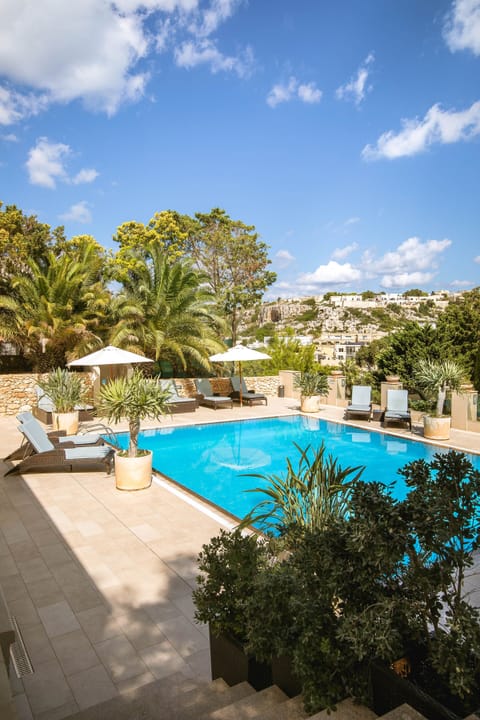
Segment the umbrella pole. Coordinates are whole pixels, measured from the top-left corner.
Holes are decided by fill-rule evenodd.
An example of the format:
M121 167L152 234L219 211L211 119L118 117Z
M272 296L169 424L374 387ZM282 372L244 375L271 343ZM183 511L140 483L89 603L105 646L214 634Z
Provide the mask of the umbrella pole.
M242 364L240 360L239 362L239 371L240 387L239 396L240 406L241 408L243 404L242 391Z

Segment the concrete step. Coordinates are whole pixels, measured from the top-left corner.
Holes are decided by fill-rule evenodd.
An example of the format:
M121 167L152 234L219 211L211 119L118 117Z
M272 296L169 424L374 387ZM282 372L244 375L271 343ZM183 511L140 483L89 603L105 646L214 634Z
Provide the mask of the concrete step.
M354 703L352 699L349 698L342 701L337 704L337 709L335 712L325 709L310 717L309 720L375 720L377 716L375 712L365 706Z
M272 707L276 707L289 699L277 686L272 686L241 699L229 705L218 709L206 715L201 716L202 720L250 720L253 718L258 718L263 720L263 714L269 712Z
M254 689L246 682L231 688L221 678L210 683L202 683L190 680L180 673L122 693L116 697L97 705L78 712L68 718L68 720L131 720L135 719L148 720L195 720L205 712L209 713L225 705L229 705L242 698L255 693Z
M303 706L303 700L302 696L296 696L285 701L278 705L276 705L262 714L261 720L304 720L309 717Z
M381 716L380 715L381 720L425 720L425 716L407 704L403 704L399 706Z

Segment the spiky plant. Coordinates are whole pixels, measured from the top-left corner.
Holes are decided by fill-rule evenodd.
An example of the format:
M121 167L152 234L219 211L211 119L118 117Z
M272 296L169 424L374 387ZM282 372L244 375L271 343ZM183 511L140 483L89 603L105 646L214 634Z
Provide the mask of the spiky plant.
M319 395L324 396L328 395L329 389L328 379L325 374L313 372L304 372L299 376L295 376L294 383L294 387L301 391L302 396L306 397Z
M44 393L48 396L55 406L56 412L61 413L65 413L72 412L75 408L84 398L86 390L82 378L77 374L61 368L57 368L50 372L46 378L38 381L38 385Z
M465 377L465 369L458 363L451 360L447 360L439 361L427 359L422 359L418 362L415 374L415 383L431 397L436 396L436 415L440 417L443 413L447 391L451 390L459 392L463 381Z
M294 444L300 455L297 469L294 468L290 458L286 458L286 472L285 476L274 474L251 474L247 476L261 479L265 483L260 487L246 491L260 493L266 496L248 514L242 521L241 528L255 524L261 526L264 530L282 534L288 533L289 529L298 528L312 531L323 529L330 518L344 517L348 512L352 492L363 471L363 467L351 467L341 468L333 455L327 455L323 441L318 450L309 445L303 451L295 442Z
M169 392L162 389L155 379L144 377L138 369L133 372L131 377L123 377L110 380L100 391L100 400L98 406L100 414L106 417L109 422L120 422L122 418L127 418L129 425L129 440L128 457L136 457L140 454L138 448L138 437L142 420L149 418L158 419L167 412L167 400L169 396Z

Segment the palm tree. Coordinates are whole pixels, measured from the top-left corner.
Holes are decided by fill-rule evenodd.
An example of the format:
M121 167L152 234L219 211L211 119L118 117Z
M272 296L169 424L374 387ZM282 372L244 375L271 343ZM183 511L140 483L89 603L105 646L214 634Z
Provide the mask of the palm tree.
M418 386L431 396L436 395L436 415L441 416L443 412L446 396L448 390L460 391L462 383L465 377L465 369L458 363L451 360L447 360L439 361L427 359L423 359L418 362L415 374L415 379Z
M172 262L160 246L154 245L149 248L147 258L137 255L127 279L123 282L123 290L114 301L114 311L117 321L110 335L110 343L134 351L141 351L150 357L170 361L175 370L185 370L189 367L209 367L208 356L222 349L224 345L218 340L225 323L216 313L213 295L205 283L204 275L194 269L189 261L181 259Z
M94 245L86 244L76 252L63 253L58 257L50 250L42 260L28 260L28 273L16 276L11 281L11 294L0 296L0 335L19 346L25 356L31 360L35 369L42 371L64 366L68 357L75 352L81 353L100 341L98 334L104 324L109 305L110 295L100 276Z

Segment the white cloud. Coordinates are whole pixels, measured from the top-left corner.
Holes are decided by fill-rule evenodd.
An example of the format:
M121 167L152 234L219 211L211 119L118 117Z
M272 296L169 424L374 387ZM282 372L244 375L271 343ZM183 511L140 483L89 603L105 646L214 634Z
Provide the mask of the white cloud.
M341 248L337 248L332 252L332 258L336 260L341 260L347 257L358 248L358 244L355 242Z
M79 184L92 182L98 176L98 172L92 168L81 169L72 179L67 172L66 165L68 159L72 153L70 146L62 143L54 143L49 141L47 137L43 137L38 140L36 145L30 149L26 165L28 172L30 182L35 185L55 189L57 181L61 181L66 183Z
M322 95L322 91L318 89L314 83L301 83L292 75L286 84L277 84L272 87L267 96L266 102L270 107L274 108L278 105L284 102L288 102L294 99L298 99L303 102L311 104L320 102Z
M97 178L99 173L94 169L89 168L89 169L86 168L81 170L72 178L71 182L76 185L79 184L93 182Z
M480 254L478 257L477 255L474 259L474 262L477 263L479 263L480 265Z
M277 262L278 267L283 269L289 266L296 258L287 250L281 250L276 253L275 257Z
M446 144L462 141L469 141L480 133L480 100L464 111L443 110L439 104L432 105L422 120L416 119L402 121L403 128L397 135L392 131L382 133L375 146L367 145L362 152L362 156L366 159L373 159L386 158L393 159L406 156L411 156L422 152L435 143Z
M359 68L356 75L347 83L337 88L336 93L337 99L352 100L357 106L361 104L367 93L371 91L372 87L367 85L367 81L370 73L370 67L374 60L374 54L370 53Z
M317 88L314 83L308 83L306 84L300 84L298 88L298 97L301 101L312 104L320 102L322 95L322 91Z
M453 287L461 287L459 288L466 287L470 287L474 285L474 281L464 280L454 280L449 284Z
M347 219L344 224L346 228L347 227L356 224L360 222L360 217L356 216L354 216Z
M0 74L10 83L0 89L0 124L12 124L39 111L52 103L67 103L79 99L89 109L113 115L123 103L137 101L144 96L150 75L143 66L155 53L169 49L184 62L183 67L191 68L200 63L208 63L212 72L229 71L244 77L252 70L253 54L249 47L233 56L219 51L211 35L236 12L244 0L212 0L200 8L200 0L89 0L70 2L62 0L3 0L0 4ZM22 93L12 88L16 85L28 89Z
M60 220L77 222L85 224L92 222L92 216L86 201L80 201L79 203L72 205L68 211L60 216Z
M480 0L454 0L451 11L447 18L444 29L444 36L448 46L452 52L459 50L470 50L476 55L480 55Z
M420 286L431 281L434 277L434 273L411 272L404 272L391 275L387 275L383 276L380 282L381 286L385 288L398 288L416 286Z
M439 240L430 240L423 242L417 237L410 237L398 246L396 250L388 252L379 258L376 258L369 253L365 253L362 260L362 265L364 269L377 275L384 273L400 274L405 272L409 273L427 269L431 270L436 267L437 258L451 245L451 241L447 239Z
M0 136L1 139L6 142L18 142L19 138L13 133L9 133Z
M360 270L349 263L340 264L332 260L325 265L321 265L312 273L305 273L300 275L298 282L301 284L310 284L317 285L346 284L360 280L362 277L362 273Z
M40 138L36 146L30 149L26 165L31 183L37 185L54 189L56 186L56 180L67 180L67 175L64 166L65 159L71 152L69 146L61 143L50 143L47 138Z
M216 73L220 71L233 71L240 77L245 77L250 73L253 63L253 54L250 48L246 48L242 55L234 56L227 56L222 54L210 39L202 39L193 41L186 41L175 50L175 61L177 66L190 69L199 65L204 64L209 65L212 73Z

